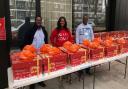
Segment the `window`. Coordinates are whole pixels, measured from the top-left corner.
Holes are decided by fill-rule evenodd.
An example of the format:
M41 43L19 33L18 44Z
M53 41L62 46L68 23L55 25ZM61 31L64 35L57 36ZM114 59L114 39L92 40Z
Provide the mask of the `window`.
M79 3L77 2L78 0L75 0L73 4L74 8L73 6L73 15L74 13L73 18L73 22L74 20L73 24L74 22L73 29L75 29L76 28L81 20L78 21L79 18L80 20L80 14L78 16L78 12L79 13L81 13L81 17L84 15L88 15L89 17L89 23L91 20L93 24L94 22L96 27L100 27L104 29L103 30L105 30L104 27L105 29L105 10L106 6L105 5L105 1L108 1L106 0L79 0L80 2ZM74 7L77 6L79 7Z
M12 44L14 45L12 45L14 48L18 46L17 41L17 35L19 28L23 25L25 21L25 17L30 17L30 18L32 22L35 18L35 4L34 0L10 0L10 11L11 15L10 13L11 17L11 24L12 28L11 26L12 34L12 42L13 40Z

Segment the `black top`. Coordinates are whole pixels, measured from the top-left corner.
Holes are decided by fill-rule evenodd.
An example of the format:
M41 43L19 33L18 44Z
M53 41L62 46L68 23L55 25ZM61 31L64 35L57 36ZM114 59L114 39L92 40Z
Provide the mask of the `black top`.
M23 48L24 44L24 38L27 31L32 28L32 25L30 23L30 19L29 18L25 18L25 23L19 28L18 33L18 44L21 49Z
M24 46L27 45L28 45L32 44L35 33L37 31L38 27L39 26L34 25L33 28L28 31L25 35ZM41 26L43 32L45 37L44 40L44 41L47 45L48 41L48 35L47 31L46 31L44 26Z

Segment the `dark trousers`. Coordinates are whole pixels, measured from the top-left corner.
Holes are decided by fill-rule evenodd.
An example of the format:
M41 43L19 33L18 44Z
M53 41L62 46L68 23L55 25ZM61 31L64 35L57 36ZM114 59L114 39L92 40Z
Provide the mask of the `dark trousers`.
M78 75L81 79L82 74L83 76L83 71L86 71L87 74L91 73L90 72L90 68L91 67L87 68L84 70L82 70L78 71Z
M88 68L86 68L86 73L89 73L90 71L90 67Z
M46 86L44 82L41 82L37 83L37 84L43 87L45 87ZM29 89L35 89L35 84L31 84Z
M33 84L29 86L31 87L28 89L35 89L35 84Z

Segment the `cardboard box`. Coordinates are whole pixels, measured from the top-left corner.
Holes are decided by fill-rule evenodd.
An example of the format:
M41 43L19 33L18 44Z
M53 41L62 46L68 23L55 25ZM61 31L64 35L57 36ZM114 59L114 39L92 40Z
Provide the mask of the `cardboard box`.
M43 72L43 73L47 73L48 71L48 58L44 57L40 60L42 60L42 66L43 70L42 68ZM52 71L50 69L49 67L49 71Z
M114 45L110 47L105 47L105 56L108 57L112 57L117 55L118 53L118 45Z
M107 32L102 32L101 35L101 39L104 40L109 36L109 33Z
M63 47L60 47L60 49L68 55L68 65L72 66L76 66L86 62L88 57L87 58L88 55L87 50L83 48L80 48L77 52L73 53L72 53L68 51Z
M126 43L128 43L128 38L125 38Z
M88 50L84 49L81 48L80 50L74 53L68 53L68 57L69 61L68 59L69 63L68 61L69 65L74 66L76 66L86 62L87 58L87 51Z
M125 31L125 37L128 37L128 31Z
M99 47L101 48L93 49L88 49L90 50L90 54L88 55L90 55L89 60L96 60L100 59L104 57L104 47Z
M118 34L118 38L120 38L125 37L126 33L125 35L125 31L119 31Z
M127 43L125 44L119 44L118 47L118 53L124 53L128 52L128 44Z
M36 57L33 61L24 62L19 60L20 59L13 59L15 60L11 59L12 61L12 66L13 74L13 78L14 80L18 80L24 78L31 77L32 76L36 76L42 73L42 65L41 60L36 61Z
M109 32L109 36L114 37L112 38L117 38L118 37L118 33L120 32L117 31L111 31L113 32Z
M51 66L54 66L52 67L54 71L62 69L66 67L67 63L67 54L66 53L63 53L56 55L52 57L51 58L52 62L51 60Z
M61 53L53 56L48 55L44 55L40 54L42 58L42 62L43 64L42 63L43 69L43 70L45 73L50 72L56 71L64 68L67 66L67 54L65 53Z
M30 72L28 67L27 67L23 68L25 67L21 68L17 68L17 70L15 67L15 70L13 66L12 65L13 75L13 79L16 80L22 79L25 78L30 77Z
M101 33L94 33L94 38L101 38Z

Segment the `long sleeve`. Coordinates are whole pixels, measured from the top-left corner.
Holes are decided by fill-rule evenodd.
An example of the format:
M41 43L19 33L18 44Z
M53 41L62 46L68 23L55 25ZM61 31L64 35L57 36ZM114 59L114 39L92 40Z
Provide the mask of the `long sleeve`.
M91 37L92 39L91 40L95 39L94 38L94 36L93 27L91 30Z
M47 45L48 42L48 34L45 28L46 27L42 27L45 37L44 40Z
M80 39L79 36L79 26L76 30L75 34L76 36L76 43L79 44L80 43L79 40Z
M24 40L24 45L28 45L32 44L32 40L33 42L34 35L36 31L36 27L34 26L26 32Z
M31 29L28 31L27 31L24 38L23 47L26 45L30 45L32 42L32 35L31 31L32 33Z
M23 48L24 44L24 40L25 32L23 35L23 30L27 30L22 28L24 27L22 26L21 26L18 31L18 44L21 50Z
M69 41L72 42L73 42L72 36L70 30L68 30L69 37Z
M55 41L57 33L56 29L54 29L51 34L50 39L51 44L54 45L55 45Z

